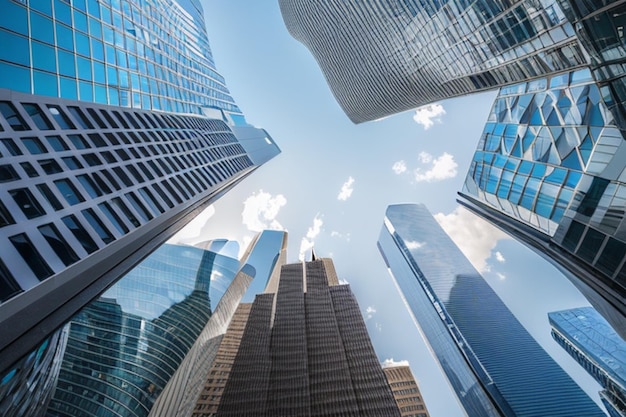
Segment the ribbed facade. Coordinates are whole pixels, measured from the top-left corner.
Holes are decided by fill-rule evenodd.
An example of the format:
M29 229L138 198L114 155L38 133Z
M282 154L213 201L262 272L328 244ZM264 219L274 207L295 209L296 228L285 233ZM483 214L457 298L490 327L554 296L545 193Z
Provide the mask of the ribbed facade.
M611 417L626 417L626 343L592 307L582 307L573 309L549 313L548 315L552 329L552 335L555 341L565 349L603 388L600 394L601 398Z
M0 373L7 372L12 365L123 275L206 207L280 151L264 130L248 126L216 69L211 53L199 0L48 0L36 1L0 0L0 45L0 131L0 346Z
M402 417L430 417L428 412L417 383L413 375L409 366L392 366L383 368L384 373L391 388Z
M439 100L529 79L586 65L587 58L570 23L566 19L556 0L548 1L527 0L499 1L374 0L360 1L319 0L280 0L280 6L284 21L290 33L310 50L320 66L335 97L350 119L356 123L373 120Z
M379 248L412 314L468 415L535 416L600 416L604 415L588 396L553 360L528 333L482 277L472 266L423 205L406 204L388 207L379 240Z
M348 286L338 284L331 260L316 260L302 264L283 265L276 294L268 292L257 296L252 305L240 345L220 400L217 416L273 416L284 415L313 416L400 416L388 384L376 357L357 303Z

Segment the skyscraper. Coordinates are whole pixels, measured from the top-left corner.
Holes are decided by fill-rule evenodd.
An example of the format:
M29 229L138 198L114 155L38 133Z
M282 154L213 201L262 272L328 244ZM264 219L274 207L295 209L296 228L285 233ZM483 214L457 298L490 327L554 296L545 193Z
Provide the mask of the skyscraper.
M48 0L36 1L0 0L0 42L3 46L0 58L0 229L0 372L41 343L43 339L173 234L200 211L280 151L266 131L249 126L228 92L222 76L215 70L199 0L159 0L148 2L133 0Z
M493 416L604 416L598 407L528 333L493 290L464 256L423 205L404 204L388 206L378 245L393 278L396 282L411 313L468 415Z
M273 246L257 247L254 241L241 263L237 260L238 244L233 246L222 240L214 241L206 245L206 249L175 245L163 245L97 299L81 310L70 322L69 338L56 391L46 414L51 417L86 415L136 417L182 415L180 411L189 402L190 411L216 353L219 343L241 298L254 278L266 283L273 269L281 266L276 261L286 245L286 233L281 233L283 239ZM256 250L268 254L270 268L265 270L265 275L257 272L257 266L264 267L249 261Z
M571 24L565 17L556 0L477 1L399 0L342 1L338 0L280 0L281 11L288 31L309 49L319 64L334 95L350 119L356 123L376 119L435 101L517 82L586 65L587 58Z
M626 343L592 307L583 307L554 312L548 314L552 330L552 336L583 368L601 384L604 389L600 393L601 398L611 417L626 417Z
M250 309L247 321L232 367L214 375L209 375L209 379L227 378L219 404L217 416L346 416L400 416L390 388L374 352L362 317L356 301L348 285L340 285L331 259L318 259L309 262L284 265L280 274L275 294L271 284L266 292L257 296ZM201 408L197 415L203 415Z
M391 388L402 417L430 417L423 399L420 394L419 388L409 366L400 365L394 366L383 366L383 370Z

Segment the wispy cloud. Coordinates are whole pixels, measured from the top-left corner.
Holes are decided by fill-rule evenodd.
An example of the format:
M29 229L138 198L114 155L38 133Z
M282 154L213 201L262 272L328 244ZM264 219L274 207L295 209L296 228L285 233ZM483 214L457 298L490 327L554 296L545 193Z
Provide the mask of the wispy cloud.
M350 233L346 233L344 234L337 231L332 231L330 235L330 236L334 238L343 239L347 242L350 242L351 235Z
M381 365L384 368L399 366L409 366L409 362L406 360L396 361L392 358L388 358L383 361Z
M351 196L353 191L353 187L355 180L351 175L346 182L342 185L340 192L337 197L338 200L342 201L346 201Z
M495 253L496 260L501 263L505 263L506 261L506 260L502 254L501 252L497 251Z
M457 169L458 165L454 160L454 156L446 152L434 159L433 156L425 152L421 152L418 157L423 164L430 164L430 168L425 171L421 168L414 169L414 177L416 182L433 182L455 177L457 174Z
M405 244L406 245L408 249L412 250L413 249L418 249L424 246L425 243L421 242L413 241L406 241Z
M281 194L274 196L260 189L258 193L254 193L244 201L244 208L242 214L242 222L250 231L257 232L267 229L271 229L284 230L283 226L276 220L276 218L281 208L286 205L287 201L285 197Z
M506 276L504 274L500 273L496 273L496 274L500 280L505 280L506 278Z
M415 114L413 116L413 120L417 123L423 126L426 131L436 123L442 123L441 117L446 114L446 113L442 105L437 103L421 106L415 110Z
M459 206L451 214L436 213L434 217L474 266L478 271L484 272L490 270L486 260L491 256L491 252L497 244L498 240L510 238L506 234L467 210Z
M399 175L407 171L407 168L406 163L404 160L400 160L400 161L395 162L393 166L392 165L392 170L397 174Z
M302 238L300 247L299 256L299 260L304 260L307 251L313 248L315 239L319 234L321 232L321 228L323 224L323 221L319 213L314 217L312 226L308 228L306 236Z
M373 318L374 314L378 311L372 306L368 306L366 309L365 314L366 312L366 320Z

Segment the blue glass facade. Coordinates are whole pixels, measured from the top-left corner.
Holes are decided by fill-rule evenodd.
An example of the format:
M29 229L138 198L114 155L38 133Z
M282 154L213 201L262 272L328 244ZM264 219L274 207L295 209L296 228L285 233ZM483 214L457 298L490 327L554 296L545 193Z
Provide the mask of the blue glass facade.
M548 314L552 330L552 336L583 368L601 384L604 390L599 393L611 417L621 417L626 416L626 343L596 311L589 306L561 311L553 312Z
M0 18L0 44L4 45L0 54L0 87L31 94L81 100L117 106L169 112L202 114L202 107L222 109L241 117L241 112L230 95L223 78L215 69L205 28L202 8L199 0L165 0L149 1L127 0L49 0L25 1L1 0L0 7L3 12Z
M528 333L440 227L425 206L408 204L388 207L378 246L410 310L468 415L539 416L600 416L604 415L595 404L540 346Z

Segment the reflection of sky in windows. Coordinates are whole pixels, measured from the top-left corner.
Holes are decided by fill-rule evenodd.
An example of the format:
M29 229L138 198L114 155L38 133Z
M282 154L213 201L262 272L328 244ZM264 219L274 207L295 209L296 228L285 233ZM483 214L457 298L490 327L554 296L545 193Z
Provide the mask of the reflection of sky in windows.
M285 237L285 232L281 231L266 230L261 233L255 246L247 260L246 263L254 267L256 274L247 291L242 298L242 302L253 302L256 294L261 294L264 290L270 275L282 248Z
M588 69L502 88L495 102L472 162L463 191L552 236L573 198L583 173L600 174L611 160L596 151L613 142L615 136L621 137L595 83Z
M31 2L27 5L2 0L2 15L0 19L0 71L4 76L0 81L0 87L29 93L138 108L200 114L202 107L212 107L240 113L225 85L223 77L216 72L207 37L201 7L196 0L141 2L122 0L78 0L70 3L59 0Z

